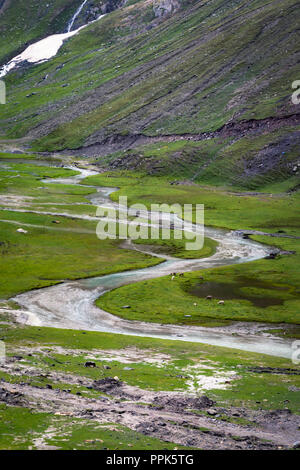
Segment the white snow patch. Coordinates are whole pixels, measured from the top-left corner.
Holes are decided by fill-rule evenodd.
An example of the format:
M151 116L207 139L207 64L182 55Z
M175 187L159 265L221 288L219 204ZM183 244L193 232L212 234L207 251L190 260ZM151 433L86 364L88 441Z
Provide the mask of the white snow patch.
M89 23L81 27L76 30L65 33L52 35L45 38L31 45L23 52L14 58L0 69L0 78L3 77L18 64L26 61L30 63L41 63L46 61L55 56L65 40L77 34L81 30L90 24L101 19L104 15L100 15L96 20Z
M186 384L190 393L196 393L200 391L216 389L225 389L231 385L231 381L237 378L236 372L232 370L229 371L217 370L213 367L206 365L202 365L197 365L189 366L184 370L189 374L189 379L187 379ZM209 369L214 371L212 375L205 375L205 369ZM204 371L201 374L201 369Z

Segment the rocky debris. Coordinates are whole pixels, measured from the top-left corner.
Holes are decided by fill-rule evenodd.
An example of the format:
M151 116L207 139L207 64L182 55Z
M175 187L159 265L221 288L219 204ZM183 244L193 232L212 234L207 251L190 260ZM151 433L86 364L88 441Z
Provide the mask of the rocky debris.
M98 380L99 381L94 381L93 386L94 389L107 393L111 393L117 389L119 389L122 387L123 383L115 378L110 377L106 377L106 378Z
M180 8L180 4L178 0L160 0L154 4L153 9L155 17L160 18L166 15L166 14L170 14L174 12Z
M298 130L289 134L276 141L264 146L260 151L249 160L245 160L245 176L252 177L258 174L263 175L275 169L280 169L281 173L285 173L286 176L298 174L298 162L288 160L286 153L293 146L299 144L300 134Z
M24 405L25 401L24 398L22 394L16 391L8 391L0 386L0 402L3 402L9 405L19 406Z
M202 409L209 408L215 404L211 399L204 395L196 398L185 396L173 395L175 396L156 396L153 401L153 405L157 405L161 406L165 409L174 411L178 411L186 409L193 409L197 410Z
M158 430L159 429L158 426L151 421L146 421L148 422L143 422L138 424L136 427L136 431L141 433L145 435L148 435L156 433Z
M125 135L117 134L111 135L107 137L101 136L95 136L88 141L85 146L73 150L63 151L66 155L79 155L100 157L121 150L128 151L139 146L157 142L173 142L183 140L198 141L209 140L215 138L235 137L240 138L247 135L255 135L263 133L267 130L270 132L289 125L298 125L300 122L300 114L293 114L291 115L270 117L259 120L253 119L227 123L215 131L196 134L184 134L149 136L139 133ZM126 158L118 157L110 163L109 168L119 168L122 161L126 169L126 161L130 158L135 157L135 163L131 160L128 165L130 169L136 169L142 166L140 162L142 158L146 163L149 159L137 153L133 155L126 155ZM297 136L293 135L293 139L299 138L300 132L298 132ZM160 165L159 161L155 162ZM281 160L283 155L280 155ZM154 162L151 162L152 167ZM259 170L261 173L261 166Z
M297 442L293 443L293 449L300 449L300 441L295 441Z
M21 361L23 358L23 356L19 355L15 355L10 358L14 361Z
M116 377L106 377L106 378L94 381L93 386L94 389L108 394L118 399L126 399L132 401L139 401L141 400L149 403L149 407L153 407L156 409L162 409L174 412L181 412L187 409L191 409L196 410L200 409L211 408L215 403L205 395L199 397L187 396L183 394L177 394L164 392L162 393L157 393L148 391L146 392L136 387L129 386L125 383L121 381Z
M264 442L255 436L248 435L238 436L234 436L229 433L216 429L207 429L204 427L189 423L188 421L183 419L179 425L174 423L165 422L160 419L148 420L141 422L135 427L135 430L146 435L158 436L163 439L165 438L166 434L173 437L173 442L175 441L180 442L186 446L193 446L202 448L203 446L207 449L216 449L220 448L227 449L231 448L238 449L274 449L275 447L271 442Z
M210 409L208 409L207 412L209 415L214 416L218 414L218 411L212 408Z
M300 191L300 184L296 184L296 185L288 190L287 193L293 193L298 191L299 189Z
M279 374L290 375L300 375L300 370L288 368L283 368L275 367L277 368L256 366L254 367L248 367L247 369L252 372L259 373Z
M273 449L279 446L291 448L296 439L299 422L299 417L293 414L288 410L279 410L275 412L270 412L239 409L216 408L215 411L230 416L237 412L242 416L251 420L256 427L249 427L234 423L223 421L214 414L214 402L205 396L195 398L183 395L177 395L172 392L152 392L128 386L115 378L111 377L94 382L101 391L111 394L110 385L113 393L119 389L139 390L140 394L135 398L132 393L129 400L122 400L123 395L113 398L100 396L96 399L77 394L71 394L69 389L64 391L28 385L2 383L0 390L0 399L2 393L6 402L12 397L12 401L16 403L16 398L28 397L31 409L37 409L41 411L53 412L57 415L79 417L83 419L93 420L99 423L118 423L145 434L182 445L208 449ZM210 417L204 414L194 413L198 409L211 410ZM141 405L140 401L148 401L149 397L155 398L149 406ZM28 407L28 402L23 405Z
M232 232L232 233L243 238L244 238L244 235L250 236L251 235L256 235L283 238L300 239L300 237L286 234L283 230L279 230L275 233L271 233L262 231L254 230L249 230L246 232L243 230L236 230ZM280 250L278 249L275 251L274 249L274 253L284 253Z
M82 10L82 11L75 21L73 25L72 30L76 29L79 27L96 20L100 15L107 14L112 12L125 5L127 0L108 0L103 2L97 2L91 1L87 2L86 6ZM97 4L94 3L99 3Z
M283 408L285 409L280 409L267 411L263 414L263 418L267 421L269 422L274 421L280 421L282 420L287 421L288 419L292 414L291 410L287 408Z

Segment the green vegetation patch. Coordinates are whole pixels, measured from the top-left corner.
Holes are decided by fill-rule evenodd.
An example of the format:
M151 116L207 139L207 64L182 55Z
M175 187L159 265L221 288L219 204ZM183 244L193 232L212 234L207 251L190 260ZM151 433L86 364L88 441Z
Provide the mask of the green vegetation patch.
M0 218L15 220L21 225L0 222L1 229L0 246L1 263L0 282L0 298L8 298L18 293L55 284L66 279L76 279L140 268L156 264L160 261L144 254L118 248L119 240L98 240L95 231L95 224L59 217L61 223L58 230L52 222L54 217L32 214L24 214L4 211L0 211ZM17 233L18 228L25 229L28 233ZM27 225L36 224L37 227ZM46 227L56 228L51 230Z
M292 364L292 360L203 344L94 332L35 327L16 327L2 326L1 339L5 341L10 354L20 354L19 348L29 348L32 352L32 357L25 352L20 353L25 359L19 363L26 369L29 365L50 373L54 371L68 373L83 379L82 393L85 389L84 377L98 380L104 377L117 375L121 381L143 388L155 390L188 390L191 381L194 385L196 393L206 395L217 401L217 405L244 406L257 409L282 409L287 407L295 412L299 411L296 389L300 386L299 375L284 374L284 367L298 371L299 366ZM225 378L231 382L222 389L209 389L204 391L201 387L197 388L197 375L214 376L224 372L233 376ZM128 364L132 370L126 370L124 362L117 359L118 355L126 355L132 348L141 361ZM282 368L283 373L278 373L275 368L273 373L260 373L250 369L258 367ZM85 368L84 363L89 357L96 362L96 368ZM145 357L153 359L162 355L162 364L148 363ZM64 354L55 352L56 345L66 349ZM79 391L71 383L68 387L73 393ZM45 379L39 386L46 386L50 379ZM110 361L107 358L107 353L117 357ZM45 348L44 354L35 349ZM109 365L111 370L104 369L103 365ZM107 351L105 358L100 352ZM50 364L55 364L54 369Z
M299 210L300 192L286 194L254 193L241 192L236 190L208 185L170 184L170 178L164 177L151 177L142 173L130 171L114 171L86 178L83 183L92 185L120 187L119 191L112 193L111 198L116 202L120 196L127 196L129 205L137 203L145 204L148 209L153 204L195 204L204 204L205 216L205 225L233 229L256 229L271 232L282 230L295 235L300 232L299 217ZM188 215L188 219L195 219L195 213Z
M166 177L175 184L184 182L191 185L195 183L213 185L221 188L225 186L232 190L248 190L271 193L286 192L296 187L299 179L297 174L293 170L298 160L298 151L300 140L299 127L285 126L278 130L260 135L252 135L242 136L237 140L217 137L206 140L197 141L185 140L176 140L172 142L163 141L140 146L101 157L97 160L101 167L133 170L135 169L146 174L157 177L162 176ZM276 151L277 158L273 158Z
M163 323L170 323L212 326L220 324L225 320L271 322L300 323L299 307L300 303L300 295L298 290L299 268L299 242L290 240L282 244L289 247L298 248L297 255L281 256L274 260L261 260L244 264L204 270L199 272L185 273L184 277L167 277L144 281L121 287L105 294L96 301L96 305L109 312L126 319ZM122 305L130 305L131 309L122 309ZM224 300L224 304L220 305L219 300ZM206 299L210 295L213 299Z
M149 239L140 239L134 240L135 245L136 244L148 245L148 248L155 249L156 254L160 252L175 257L188 259L205 258L213 255L216 251L218 243L213 240L206 237L204 240L203 248L196 250L186 250L186 244L189 243L194 242L194 240L188 239L183 234L182 239L178 239L174 238L179 231L174 230L170 230L170 239L152 239L149 232Z
M169 450L174 449L174 444L161 441L158 439L149 437L129 429L119 424L111 423L101 424L81 419L64 416L54 415L51 413L38 413L28 408L10 407L0 403L0 449L5 450L30 450L40 449L51 450L125 450L164 449ZM178 450L186 448L181 446L177 446Z

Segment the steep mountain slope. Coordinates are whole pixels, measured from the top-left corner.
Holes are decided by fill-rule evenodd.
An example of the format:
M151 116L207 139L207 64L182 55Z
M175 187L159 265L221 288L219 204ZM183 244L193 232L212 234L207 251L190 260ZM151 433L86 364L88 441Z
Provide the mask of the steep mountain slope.
M191 171L177 170L175 174L219 184L220 178L238 186L256 187L281 179L292 178L290 187L295 187L294 177L297 173L300 120L299 106L291 102L292 82L300 76L299 55L299 28L296 0L267 1L257 0L250 2L239 0L176 1L143 0L111 5L106 10L121 7L86 28L67 42L54 59L40 65L24 67L6 77L9 93L9 103L1 113L1 133L3 139L27 138L35 150L48 151L77 150L78 155L100 156L162 141L167 143L162 155L155 153L156 167L165 167L164 173L169 173L173 162L183 161ZM151 147L126 154L118 154L110 157L112 167L131 167L131 161L136 168L148 170L152 165L145 155L151 156ZM174 150L174 141L182 140L181 144ZM102 2L93 2L98 12ZM2 28L6 18L5 13L1 18ZM92 2L88 2L89 16Z
M68 39L52 59L37 65L17 61L5 78L9 100L0 110L0 449L105 450L137 450L226 449L299 449L299 370L300 308L300 255L299 180L300 106L291 102L292 82L300 79L298 1L292 0L76 0L0 0L0 78L5 64L40 39L56 33L67 33ZM152 230L167 220L168 204L183 208L186 221L199 223L196 204L204 204L204 247L200 250L188 250L186 233L178 240L178 216L170 216L172 231ZM121 195L128 198L128 225L142 235L140 240L124 240L120 228L126 228L117 207L116 239L99 239L104 212L98 210L116 207ZM151 204L163 204L148 220L144 210L132 204L142 204L153 211ZM113 212L104 210L113 222Z

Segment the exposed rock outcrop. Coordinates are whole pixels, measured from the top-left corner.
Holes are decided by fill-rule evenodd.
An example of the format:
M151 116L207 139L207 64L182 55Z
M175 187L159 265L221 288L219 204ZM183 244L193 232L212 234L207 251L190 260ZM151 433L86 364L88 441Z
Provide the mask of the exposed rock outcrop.
M99 1L88 1L86 5L82 10L81 14L78 17L74 23L74 27L75 29L85 24L95 20L101 15L110 13L119 8L123 6L127 3L127 0L101 0Z
M156 17L161 17L167 14L169 14L179 9L180 7L180 2L177 0L160 0L154 4L153 8L155 16Z

